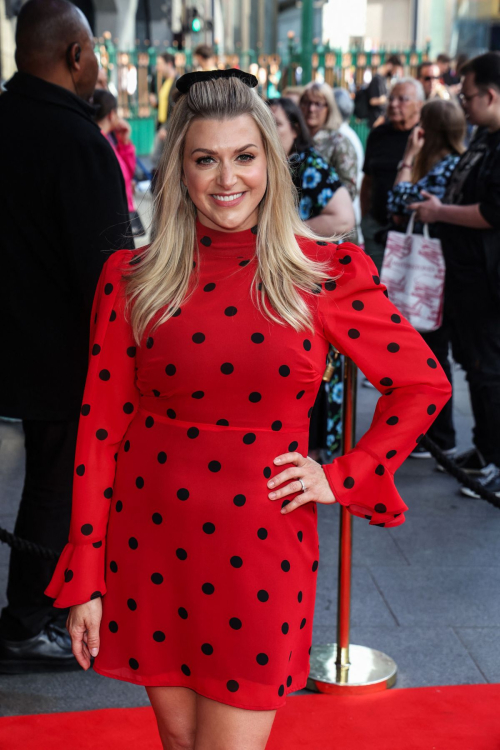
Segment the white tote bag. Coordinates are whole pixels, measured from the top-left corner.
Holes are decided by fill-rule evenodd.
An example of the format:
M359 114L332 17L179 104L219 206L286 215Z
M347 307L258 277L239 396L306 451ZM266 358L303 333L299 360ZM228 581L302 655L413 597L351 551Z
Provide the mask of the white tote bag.
M429 238L428 224L424 225L424 235L413 234L415 212L411 217L405 234L394 231L389 232L386 246L381 274L381 280L387 287L389 299L418 331L425 332L433 331L441 327L444 293L445 264L440 240Z

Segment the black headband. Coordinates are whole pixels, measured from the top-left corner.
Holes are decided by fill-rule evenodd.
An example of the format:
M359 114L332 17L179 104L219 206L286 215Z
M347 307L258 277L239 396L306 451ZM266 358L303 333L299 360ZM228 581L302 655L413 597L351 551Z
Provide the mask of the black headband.
M207 71L197 71L185 74L178 79L176 83L177 89L184 95L194 83L203 82L224 78L237 77L244 83L251 88L257 86L258 82L257 78L253 75L245 71L234 68L220 70L218 69Z

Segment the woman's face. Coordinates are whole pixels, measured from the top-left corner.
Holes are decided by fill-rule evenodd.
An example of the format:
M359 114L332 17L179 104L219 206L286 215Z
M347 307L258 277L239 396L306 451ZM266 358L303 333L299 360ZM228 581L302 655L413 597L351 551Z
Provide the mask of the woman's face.
M297 135L288 118L283 108L278 105L273 105L271 109L277 128L280 139L286 154L290 155Z
M304 93L301 99L300 105L308 127L310 131L313 135L323 127L328 117L328 106L323 96L314 91L310 90Z
M251 116L247 114L230 119L193 119L186 135L184 151L182 179L197 210L199 221L205 226L224 231L240 231L251 228L257 223L259 205L267 188L267 161L259 128Z

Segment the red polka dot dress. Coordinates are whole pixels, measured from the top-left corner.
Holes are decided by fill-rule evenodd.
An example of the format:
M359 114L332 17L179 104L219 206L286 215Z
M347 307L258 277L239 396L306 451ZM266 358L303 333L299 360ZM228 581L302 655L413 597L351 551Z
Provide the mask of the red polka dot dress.
M70 536L46 593L62 608L103 595L100 651L93 668L102 675L147 686L184 686L216 701L248 709L272 709L282 706L288 693L304 687L308 676L319 555L315 503L309 503L287 514L280 513L283 502L268 499L267 479L283 470L272 463L277 454L296 450L307 456L310 415L324 370L329 342L354 359L381 393L372 425L353 451L323 468L336 499L355 514L370 519L370 524L390 527L402 524L406 507L394 486L393 474L450 396L450 386L425 343L389 302L371 261L357 246L298 240L308 257L331 261L332 279L307 297L314 311L315 333L299 332L264 319L251 300L250 287L255 270L256 234L251 230L233 233L216 232L197 223L196 290L166 323L146 335L138 348L124 313L122 272L133 259L133 250L114 253L104 267L94 301L89 369L81 414L75 465L73 509Z

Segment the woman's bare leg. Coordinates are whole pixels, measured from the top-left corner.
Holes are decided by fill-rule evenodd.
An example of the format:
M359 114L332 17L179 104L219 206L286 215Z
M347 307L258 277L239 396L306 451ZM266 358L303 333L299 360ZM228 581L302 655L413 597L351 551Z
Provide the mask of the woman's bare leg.
M194 750L195 746L196 726L197 697L195 692L188 688L182 687L147 687L146 689L157 720L160 736L164 750Z
M265 750L267 742L277 710L267 710L259 711L237 708L197 695L197 726L195 750Z

